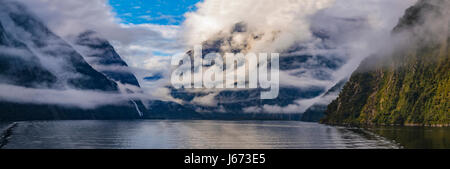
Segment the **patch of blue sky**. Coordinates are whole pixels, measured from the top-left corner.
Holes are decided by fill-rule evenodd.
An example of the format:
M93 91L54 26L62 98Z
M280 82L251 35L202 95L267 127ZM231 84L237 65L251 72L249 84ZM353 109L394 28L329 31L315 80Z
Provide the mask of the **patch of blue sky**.
M167 53L160 51L153 51L153 55L158 56L171 56L174 54Z
M202 0L108 0L109 4L112 6L114 11L123 23L138 24L143 24L147 23L161 25L178 25L182 24L185 19L183 15L187 12L195 11L196 9L195 3L196 4Z

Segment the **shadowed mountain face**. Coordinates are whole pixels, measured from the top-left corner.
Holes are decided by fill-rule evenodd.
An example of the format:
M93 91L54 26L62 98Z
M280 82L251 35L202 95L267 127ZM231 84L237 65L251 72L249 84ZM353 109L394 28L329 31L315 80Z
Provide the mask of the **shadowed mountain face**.
M109 42L93 31L88 31L83 33L82 33L73 40L76 48L82 53L84 57L95 69L114 81L119 84L119 87L123 93L142 93L138 81L127 65L117 53ZM139 110L141 118L150 119L198 119L202 117L195 110L192 106L186 105L181 105L173 102L159 101L149 101L147 102L136 99L134 100L129 100L135 105L137 110Z
M90 65L94 67L98 71L102 73L107 77L119 84L119 88L122 93L127 94L138 93L142 93L139 83L134 74L130 71L128 66L117 53L112 45L105 39L104 39L94 31L86 31L77 36L74 40L74 45L83 55ZM130 104L136 107L136 111L142 118L147 111L142 101L137 99L133 100L130 99Z
M123 84L127 84L132 85L139 87L138 81L134 75L128 70L128 66L116 52L111 44L106 40L100 37L95 32L91 31L86 32L82 33L74 40L74 42L83 54L85 58L94 68L108 77Z
M164 101L155 100L153 101L149 101L147 105L148 105L149 110L148 112L144 114L144 118L149 119L205 119L205 116L202 115L197 112L196 113L195 107L188 105L182 105L177 103Z
M74 48L52 32L38 19L31 14L25 7L18 3L4 0L0 0L0 78L1 76L0 85L15 86L25 87L31 90L50 89L59 91L63 91L68 89L75 90L81 90L100 91L113 94L119 93L119 88L117 84L101 73L92 68ZM106 119L137 118L137 113L135 107L127 103L110 106L101 106L97 108L88 110L79 108L55 105L39 104L4 101L0 101L0 120L29 120L52 119ZM38 101L41 99L47 99L45 97L33 98ZM23 97L28 97L25 93Z
M62 88L62 82L79 89L89 89L96 90L113 91L117 90L117 85L95 70L83 60L82 56L75 51L70 45L53 33L41 22L28 13L24 6L16 3L4 1L0 1L2 3L0 16L1 26L0 30L2 35L1 40L3 49L2 57L5 61L2 66L2 75L10 77L14 80L11 83L22 86L39 85L43 82L45 86L52 86L58 88ZM44 64L49 65L44 59L53 60L65 65L50 65L50 67L44 68ZM23 61L24 65L17 64ZM69 70L63 73L64 69Z
M25 44L15 39L11 38L11 35L7 33L4 29L3 25L0 22L0 43L1 47L0 54L0 60L1 82L6 83L28 87L38 84L49 87L53 85L58 78L49 71L43 67L38 58L34 55L31 52ZM26 58L18 57L14 51L20 51Z
M450 55L449 16L450 2L443 0L419 0L417 4L406 10L405 14L394 30L393 36L406 36L408 40L405 46L391 56L387 57L374 57L366 59L352 76L341 92L338 98L329 105L326 114L326 118L321 122L332 124L376 124L389 125L393 124L400 125L425 125L444 126L450 124L450 92Z

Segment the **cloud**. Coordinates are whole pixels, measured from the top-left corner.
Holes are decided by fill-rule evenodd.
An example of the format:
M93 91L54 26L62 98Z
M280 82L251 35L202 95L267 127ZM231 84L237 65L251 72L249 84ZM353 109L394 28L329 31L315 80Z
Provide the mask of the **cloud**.
M132 99L138 98L142 98L144 96L136 94L132 95L127 95L115 93L109 93L97 91L82 90L70 89L63 90L47 89L41 89L29 88L17 86L10 85L0 84L0 100L20 103L35 104L42 104L61 105L71 107L77 107L85 109L92 109L96 108L100 106L109 105L113 105L122 104L126 103Z
M78 34L87 30L94 30L112 42L118 50L118 54L123 54L127 62L134 63L138 63L142 61L140 57L151 57L153 52L157 51L165 53L173 53L178 52L184 48L178 39L179 26L171 25L137 24L139 25L124 23L118 18L106 0L72 0L68 1L52 0L15 0L25 4L35 14L40 18L57 34L63 37L73 36ZM146 49L145 53L135 52L136 46Z
M47 29L39 24L29 20L26 20L24 24L20 21L14 21L14 14L20 14L24 13L26 16L28 11L23 11L22 8L14 3L2 2L2 6L0 6L0 21L2 28L9 42L2 44L14 47L0 47L4 54L16 57L20 55L24 65L19 65L7 66L3 73L8 73L6 72L22 69L21 66L27 67L26 62L32 62L32 67L36 66L41 67L50 74L55 76L57 81L52 87L65 88L72 85L70 81L83 78L87 73L76 71L76 66L82 65L84 63L77 63L72 61L82 59L80 55L77 54L73 48L69 46L66 42L53 34L47 32ZM45 79L45 77L33 77L34 78L41 78ZM34 76L38 75L30 75Z
M285 86L303 88L318 86L329 89L338 82L350 76L364 58L378 53L386 48L391 36L391 31L403 14L406 8L412 5L416 0L404 0L400 1L384 0L369 0L365 1L357 0L251 0L244 1L236 0L222 1L218 0L206 0L196 5L199 10L185 14L186 20L183 26L183 37L185 42L191 46L201 44L206 41L218 39L226 39L228 43L221 44L220 49L226 52L233 48L240 48L245 45L244 52L281 52L280 58L287 57L308 55L313 56L303 64L297 65L297 69L280 71L280 85ZM302 112L315 103L327 103L338 95L330 95L325 98L320 95L315 98L304 100L295 100L294 104L283 107L275 105L261 105L261 107L251 107L243 110L249 112L253 111L260 112ZM314 56L322 56L329 60L339 60L338 68L332 68L322 65L321 59ZM294 52L286 53L286 49L290 49L295 46L301 49ZM326 40L317 37L317 33L324 33Z
M288 114L301 113L305 111L306 110L302 110L302 106L301 106L297 104L291 104L284 107L283 107L276 105L270 105L254 106L243 108L243 112L248 113L264 113L283 114Z
M433 44L446 43L448 37L450 17L450 2L443 0L431 0L427 1L423 0L420 0L415 7L407 11L407 17L402 19L402 25L396 26L395 35L401 40L406 41L406 46L413 46L414 48L420 46ZM412 23L411 19L415 19ZM421 11L416 9L421 8Z
M184 45L180 42L179 37L180 27L176 25L135 24L123 23L116 15L113 11L107 0L71 0L67 1L55 0L16 0L28 6L31 11L45 22L53 32L63 37L72 37L87 30L93 30L97 32L112 43L118 53L129 65L131 70L137 70L135 73L139 81L155 72L156 69L160 69L161 65L165 65L166 60L154 54L162 53L166 55L165 57L170 59L170 55L181 52L185 49ZM143 88L148 88L152 89L165 87L163 86L143 86ZM149 84L146 85L157 85L153 83ZM161 63L154 62L161 61ZM162 72L164 70L157 70Z
M216 97L218 93L212 93L210 94L209 94L205 96L200 97L196 97L191 101L193 104L205 106L212 107L216 107L218 104L215 99L215 97Z
M301 51L306 55L332 57L340 58L345 62L336 70L306 67L300 69L280 72L281 86L287 86L308 87L312 85L330 88L339 81L349 76L356 68L363 59L377 52L386 46L386 41L390 36L391 31L406 8L413 4L417 0L404 0L400 1L382 0L262 0L205 0L197 5L197 10L186 14L186 20L182 26L146 24L125 24L119 19L105 0L73 0L69 1L53 0L17 0L26 4L32 11L46 22L53 31L64 37L80 33L88 29L95 30L112 42L118 52L127 62L136 75L147 94L154 95L167 100L174 99L169 96L169 90L164 88L168 83L170 69L168 56L183 51L187 48L218 37L231 37L231 42L229 46L222 46L225 49L246 44L251 44L247 52L282 52L293 46L297 45L307 48ZM296 110L306 110L306 106L323 100L318 97L310 100L298 100L293 104L286 107L282 107L275 105L262 105L262 108L249 108L245 111L292 112ZM141 79L157 73L163 73L164 78L154 82L146 82ZM331 40L326 42L312 35L318 31L325 31ZM322 71L332 75L329 79L321 79L315 75L316 71ZM245 25L245 29L237 33L232 33L238 23ZM195 98L204 101L208 99L207 103L216 103L213 97ZM309 60L307 64L316 64L317 60L313 59ZM306 72L299 76L297 72ZM262 36L255 40L255 36ZM332 46L324 49L323 46Z
M273 52L288 47L297 41L303 41L309 39L311 36L309 29L308 17L319 10L331 6L334 0L268 0L264 1L256 0L246 0L248 1L232 0L225 1L219 0L206 0L197 5L198 11L185 14L186 20L184 24L185 30L184 34L187 42L191 46L200 44L210 39L220 33L229 33L237 23L242 23L246 26L245 30L247 34L240 34L232 35L233 43L239 44L244 40L261 34L261 39L253 42L252 47L253 51L267 50Z
M110 40L118 41L125 44L131 43L137 40L145 39L154 40L166 40L171 37L164 36L165 27L161 25L142 24L142 25L123 24L113 11L107 0L72 0L68 1L52 0L15 0L23 3L27 6L38 16L56 33L61 36L65 37L69 35L76 35L89 29L97 31L106 37ZM174 28L167 25L167 29Z
M4 46L0 46L0 53L2 56L19 57L20 57L26 60L29 60L32 54L27 50L23 48L11 47Z

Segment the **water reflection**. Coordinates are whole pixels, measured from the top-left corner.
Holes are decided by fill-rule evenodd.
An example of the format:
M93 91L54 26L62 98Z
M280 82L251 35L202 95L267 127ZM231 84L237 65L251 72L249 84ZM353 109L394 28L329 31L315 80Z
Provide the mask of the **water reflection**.
M418 149L441 149L450 148L450 127L402 127L397 126L393 127L382 127L372 128L369 130L384 137L399 143L403 148Z
M147 121L53 121L31 122L22 122L15 128L9 143L3 148L81 148L85 149L98 148L130 149L145 148L165 149L170 148L185 148L190 149L194 148L207 149L211 148L258 149L268 149L275 148L279 149L316 148L398 148L396 144L364 130L329 126L313 123L289 121L169 121L149 120Z

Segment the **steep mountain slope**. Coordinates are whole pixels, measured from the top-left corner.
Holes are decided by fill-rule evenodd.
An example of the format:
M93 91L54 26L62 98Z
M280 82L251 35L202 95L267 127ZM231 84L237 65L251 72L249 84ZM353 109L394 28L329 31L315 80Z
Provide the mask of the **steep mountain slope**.
M374 124L389 125L393 124L404 125L422 125L441 126L450 124L450 55L449 16L450 2L443 0L420 0L417 4L408 9L393 32L393 36L405 36L409 38L406 46L394 52L393 56L387 57L373 57L364 61L353 75L343 89L338 98L329 105L322 123L335 124Z
M0 82L1 88L7 87L11 88L23 87L32 91L41 91L50 89L56 92L68 90L80 90L99 91L112 94L119 94L119 88L116 83L91 67L76 50L65 41L56 35L45 26L40 20L35 17L22 5L18 3L5 0L0 0ZM6 99L8 93L1 93L0 102L0 120L30 120L53 119L104 119L127 118L137 118L136 109L128 103L109 106L103 106L93 109L88 109L71 106L64 106L53 104L36 104L27 102L13 101ZM40 101L53 96L38 96L35 98L24 98L24 99ZM23 93L15 93L15 95L23 94L23 97L31 96ZM8 91L2 90L2 92L10 92Z
M115 81L119 82L123 84L127 84L132 85L138 87L140 86L135 76L128 70L128 66L117 53L114 48L107 40L100 37L96 32L92 31L87 31L82 33L73 40L76 46L83 55L88 63L92 66L98 71L99 71Z
M119 86L120 91L125 94L130 93L142 93L139 83L134 74L130 71L128 66L125 61L121 58L112 45L105 39L101 37L96 32L92 31L87 31L82 33L75 38L72 39L75 48L83 55L85 60L96 70L102 73L107 77L116 82ZM147 110L141 100L129 100L135 105L136 109L140 116L143 116L144 112Z
M124 93L142 93L139 82L126 63L115 50L113 46L105 39L103 38L97 33L93 31L86 31L74 38L70 38L76 48L84 57L87 62L95 69L117 83L121 92ZM147 102L137 99L130 100L135 106L141 117L145 119L198 119L203 117L196 112L194 107L187 105L182 105L172 102L153 100Z
M12 63L4 65L4 70L10 67L13 69L1 74L16 78L17 82L25 81L29 78L34 78L38 81L52 81L55 83L61 82L80 89L87 89L111 91L117 90L117 85L112 82L100 73L91 68L75 50L63 40L53 33L41 22L28 13L24 6L17 3L6 1L0 1L2 3L0 16L1 20L2 45L6 54L11 56L8 58L4 56L5 62ZM11 62L6 60L10 58L26 62L34 62L27 67L15 65ZM54 62L59 62L66 65L48 65L48 63L43 63L45 59L54 59ZM30 71L19 76L13 73L20 73L13 71L16 69L26 69ZM63 70L68 68L82 76L77 76L68 71ZM43 70L42 64L47 64L47 71ZM36 74L32 69L36 67L39 70ZM40 74L43 74L46 78L41 79ZM19 82L18 85L25 86ZM34 82L31 79L28 83ZM13 55L20 55L20 57ZM93 83L94 79L96 83ZM30 57L31 59L25 58Z
M301 121L312 122L318 122L325 116L325 112L327 109L328 105L332 100L336 98L336 97L342 89L346 82L347 82L348 78L346 78L340 81L334 86L321 96L321 102L316 103L311 106L304 112L302 116Z

